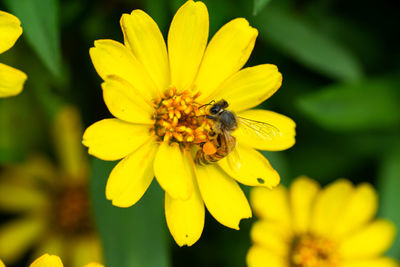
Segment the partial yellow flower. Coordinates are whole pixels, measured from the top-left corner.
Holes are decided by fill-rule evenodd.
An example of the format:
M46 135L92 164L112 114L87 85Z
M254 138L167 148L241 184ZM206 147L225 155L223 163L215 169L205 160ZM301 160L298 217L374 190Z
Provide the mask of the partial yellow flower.
M55 255L44 254L33 262L30 266L31 267L63 267L63 264L60 258L61 257L59 257Z
M59 256L54 255L50 255L46 253L47 254L42 255L31 264L30 267L63 267L63 264ZM98 263L93 262L83 266L86 267L104 267L104 266ZM5 266L0 259L0 267L5 267Z
M44 254L36 260L29 266L32 267L63 267L63 264L60 258L61 257L59 257L55 255ZM93 262L83 266L86 267L104 267L104 266L98 263Z
M0 258L10 265L21 257L34 246L34 258L46 252L62 256L67 265L79 267L91 261L101 261L102 257L101 244L93 226L88 191L88 162L87 155L80 143L81 136L83 131L78 111L72 107L64 107L54 119L53 129L56 151L60 164L56 166L44 156L34 155L21 164L6 166L0 174L0 210L7 213L19 215L0 226Z
M109 110L116 118L102 120L91 125L84 133L83 144L89 148L89 154L104 160L121 160L111 172L106 188L106 196L115 206L128 207L139 201L155 177L165 192L165 210L168 227L178 245L193 245L200 237L204 226L205 206L217 221L230 228L239 229L239 220L253 216L245 196L237 182L252 186L257 185L271 188L279 184L279 175L256 149L277 151L291 147L295 141L295 123L289 118L271 111L249 109L258 105L271 96L281 86L282 76L275 65L265 64L242 69L252 52L258 32L243 18L234 19L222 27L208 43L209 20L207 8L202 2L189 0L176 13L169 29L167 45L156 23L144 11L136 10L122 16L121 25L124 36L124 44L111 40L97 40L89 52L95 69L104 81L102 85L104 100ZM226 133L232 142L225 143L225 136L212 119L206 117L213 102L225 99L229 105L228 110L277 131L276 135L248 134L240 123L237 130ZM215 163L201 165L197 153L216 159L223 158ZM233 169L228 159L231 155L236 155ZM226 147L237 150L227 156Z
M21 71L1 63L0 64L0 97L7 97L16 95L20 93L27 78L27 75ZM0 54L10 49L15 43L19 37L22 33L22 29L20 25L21 24L18 18L13 15L3 11L0 11Z
M392 223L383 219L374 219L377 211L377 193L370 184L364 183L354 187L349 180L340 179L321 190L317 182L306 177L299 177L292 184L289 190L282 186L272 190L264 188L254 188L251 193L251 203L255 213L261 219L252 226L251 235L253 245L247 253L247 262L249 267L262 267L266 266L285 267L398 267L399 263L392 259L382 255L389 249L394 240L396 229Z

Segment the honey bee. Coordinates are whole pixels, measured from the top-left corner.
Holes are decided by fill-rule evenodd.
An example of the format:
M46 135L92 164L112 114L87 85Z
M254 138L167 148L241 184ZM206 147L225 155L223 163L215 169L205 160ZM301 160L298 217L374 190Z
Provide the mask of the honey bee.
M253 120L240 117L233 112L226 109L229 105L226 100L223 99L217 102L213 101L205 105L206 106L211 105L209 112L206 117L214 121L213 125L213 129L216 135L217 135L211 144L207 143L203 144L202 149L198 150L194 161L201 165L211 164L211 163L216 162L226 157L231 168L236 172L240 167L240 156L235 148L236 146L236 138L230 134L237 129L241 131L246 135L257 140L272 140L274 137L282 135L278 128L270 124ZM215 147L214 151L207 150L203 148L208 145Z

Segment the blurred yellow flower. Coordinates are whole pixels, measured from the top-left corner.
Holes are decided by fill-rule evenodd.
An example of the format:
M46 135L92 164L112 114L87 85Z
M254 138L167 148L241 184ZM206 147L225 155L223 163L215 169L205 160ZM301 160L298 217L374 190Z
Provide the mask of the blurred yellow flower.
M7 97L16 95L20 93L27 78L27 75L21 71L1 63L0 64L0 97ZM22 29L20 25L21 24L18 18L13 15L3 11L0 11L0 54L10 49L15 43L19 37L22 33Z
M299 177L292 184L288 192L284 187L280 186L273 190L268 190L264 188L254 188L251 193L251 203L254 211L260 220L253 225L251 232L251 238L254 244L250 249L247 256L248 267L263 267L268 266L283 267L399 267L398 263L393 259L383 256L384 251L388 250L394 240L396 229L391 222L381 219L374 219L377 211L377 197L376 192L370 184L364 183L354 187L349 180L340 179L321 190L317 182L306 177Z
M209 26L208 8L201 2L189 1L179 8L172 21L167 40L168 50L157 24L143 11L135 10L130 14L124 14L121 19L121 25L125 40L124 44L111 40L97 40L94 47L89 50L94 67L104 81L102 85L104 100L109 110L117 118L102 120L91 125L84 134L82 143L89 148L89 153L103 160L121 160L111 173L106 188L106 196L115 206L126 207L134 205L143 195L155 177L165 192L165 210L168 227L178 245L193 245L200 237L204 226L205 206L215 219L227 227L239 229L239 221L252 215L247 199L236 181L251 186L257 185L271 188L279 183L279 175L256 149L267 150L285 150L295 143L295 123L288 117L267 110L250 110L271 96L281 85L282 77L275 65L265 64L240 70L247 61L253 49L258 32L243 18L234 19L226 24L216 33L207 46ZM206 105L224 99L229 103L229 108L239 116L258 121L260 125L268 125L280 133L266 137L255 133L250 136L240 127L231 133L237 140L236 149L240 163L236 160L237 168L231 168L224 149L231 149L235 142L224 144L223 136L214 128L214 122L206 117ZM224 157L215 164L199 164L195 153L202 153L207 157Z
M30 266L31 267L63 267L63 264L60 258L61 257L59 257L55 255L44 254L33 262ZM93 262L84 266L85 267L102 267L104 266L98 263ZM79 267L83 266L84 265L82 265Z
M60 258L61 257L59 257L55 255L44 254L34 261L30 266L31 267L63 267L63 264ZM98 263L93 262L83 266L86 267L102 267L104 266ZM1 260L0 261L0 267L5 267L5 266Z
M0 173L0 210L16 216L0 226L0 257L5 263L10 264L17 260L28 250L34 247L34 256L36 257L46 252L62 256L69 266L82 266L91 261L101 261L102 255L100 243L93 227L90 211L90 202L88 192L88 161L86 153L80 143L81 135L83 131L79 115L76 109L72 107L64 107L54 120L53 131L56 150L60 165L55 167L50 161L43 157L35 155L20 164L5 167L4 171Z

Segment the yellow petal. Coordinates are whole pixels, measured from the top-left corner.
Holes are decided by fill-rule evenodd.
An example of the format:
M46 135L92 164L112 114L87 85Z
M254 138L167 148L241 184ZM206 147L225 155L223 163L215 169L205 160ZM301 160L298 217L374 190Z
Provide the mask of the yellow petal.
M283 186L279 186L271 190L263 187L259 187L253 188L250 195L250 199L254 212L259 218L269 220L281 224L289 229L291 225L291 217L289 203L289 199L287 190Z
M153 112L152 106L143 98L137 96L141 94L137 89L124 79L117 76L109 76L102 85L103 93L103 97L106 104L110 112L116 117L122 120L133 123L144 124L153 124L151 117Z
M287 229L278 223L270 222L271 221L260 220L253 224L250 235L253 243L269 250L275 254L282 256L286 256L289 251L291 239L290 231L288 233Z
M39 190L33 186L27 186L5 182L0 182L0 208L2 211L17 212L26 211L35 212L39 211L48 206L49 199L47 197L45 192Z
M293 227L297 233L304 233L308 232L310 224L311 216L314 200L316 196L320 189L319 184L315 181L305 176L297 178L291 185L290 190L290 201L293 219Z
M58 256L54 255L45 254L33 262L30 266L31 267L63 267L63 264L61 260Z
M273 151L284 150L293 146L295 142L295 124L293 120L283 115L271 111L255 109L256 110L248 110L237 113L238 116L255 121L269 124L270 126L263 126L261 128L255 123L254 129L245 125L239 123L239 127L232 134L237 137L238 142L257 149ZM249 125L252 125L251 120ZM273 131L273 135L271 131Z
M51 234L41 238L40 242L36 248L35 249L33 255L32 254L33 258L34 259L38 258L45 253L48 253L53 255L57 255L61 258L65 258L68 253L67 243L65 242L65 238L62 233L51 233Z
M97 72L103 80L106 80L108 76L114 75L124 79L136 87L141 96L150 101L150 100L159 96L158 90L151 78L137 58L133 55L131 51L121 43L111 40L98 40L93 44L96 46L89 49L92 62Z
M7 171L4 176L5 180L8 177L7 183L13 183L19 186L25 186L31 188L38 188L38 185L43 185L44 187L53 186L57 183L58 185L59 181L56 178L59 173L58 171L50 160L41 155L33 154L28 156L26 160L23 164L19 164L6 169L5 171Z
M239 224L241 219L250 218L252 215L249 204L243 192L237 182L227 175L216 165L212 164L213 165L200 166L196 166L197 171L196 175L201 195L208 210L217 221L226 226L235 229L239 229Z
M23 87L24 84L27 79L27 75L23 72L21 71L1 63L0 64L0 97L8 97L13 96L18 94L22 91Z
M201 94L198 100L201 103L207 100L224 80L241 69L248 59L253 49L258 32L257 30L251 27L246 19L242 18L237 18L224 25L214 36L206 49L203 60L201 64L197 78L195 82L195 90L201 92Z
M385 257L381 257L383 258L370 259L358 260L350 261L346 261L340 265L343 267L399 267L399 262L393 259Z
M165 214L168 227L174 239L179 246L185 246L183 245L192 246L200 237L204 228L205 210L202 198L201 198L199 190L194 180L193 179L194 189L192 196L187 200L175 199L171 197L165 192Z
M218 164L224 171L239 182L246 185L253 186L264 186L270 188L274 187L278 185L280 180L279 174L273 169L267 159L260 153L252 148L251 148L238 144L235 149L236 149L240 159L239 166L241 166L236 169L232 169L226 157L219 161Z
M341 215L343 209L347 204L349 198L354 191L353 185L347 180L341 179L329 185L319 192L315 199L310 227L310 231L314 233L319 235L323 235L332 236L332 227L336 222Z
M103 160L117 160L125 157L147 141L150 137L149 130L149 126L145 125L127 123L118 119L104 119L93 124L87 128L83 136L83 144L89 148L89 154L93 155Z
M377 211L377 195L373 187L369 184L364 183L356 187L353 194L351 195L343 209L335 224L332 228L333 235L339 237L344 236L361 227L370 221L375 215Z
M104 265L98 263L92 262L88 264L83 267L104 267Z
M168 49L171 74L171 84L181 91L190 89L193 83L201 62L208 39L209 24L209 20L207 8L202 2L196 2L189 0L184 5L179 8L172 21L168 36Z
M356 259L369 258L376 257L382 254L389 249L393 242L396 233L396 229L394 225L390 222L385 220L376 220L365 227L361 229L354 234L346 238L341 244L339 249L341 257L345 259Z
M58 158L63 170L69 177L69 179L79 179L86 178L88 173L88 158L84 148L81 144L81 139L83 131L83 126L78 109L72 106L63 106L54 119L52 126L52 132Z
M21 23L18 18L13 15L3 11L0 11L0 53L2 53L11 48L22 33Z
M271 64L257 65L259 66L249 67L241 70L223 82L215 92L216 94L211 96L206 102L213 100L217 101L224 98L229 104L229 109L238 112L257 106L271 96L280 88L282 81L282 75L276 66Z
M128 207L134 205L143 195L151 183L154 177L153 166L153 162L158 145L155 142L151 141L142 146L119 162L112 171L107 182L106 189L106 195L107 199L112 200L112 204L119 207Z
M120 21L122 30L124 35L125 45L130 48L136 58L140 61L151 77L160 92L163 92L169 84L169 75L170 77L167 51L164 39L157 25L151 17L141 10L135 10L130 14L123 14Z
M45 229L45 220L40 217L32 217L34 216L15 220L13 220L7 223L2 225L0 229L0 256L6 263L10 263L14 262L18 259L31 247L34 242L39 241L39 239Z
M275 254L271 251L260 246L255 245L250 248L247 254L246 260L247 264L248 267L264 267L268 266L275 267L287 267L287 260L284 258Z
M90 262L100 262L102 259L102 248L99 240L94 236L90 235L82 236L74 239L70 241L71 261L70 267L81 267Z
M0 260L0 267L5 267L4 263Z
M181 149L178 143L173 142L170 146L167 142L162 142L156 154L154 161L154 173L161 187L173 198L178 198L182 200L186 200L189 199L193 192L193 182L192 177L193 173L191 169L193 168L189 162L188 157Z

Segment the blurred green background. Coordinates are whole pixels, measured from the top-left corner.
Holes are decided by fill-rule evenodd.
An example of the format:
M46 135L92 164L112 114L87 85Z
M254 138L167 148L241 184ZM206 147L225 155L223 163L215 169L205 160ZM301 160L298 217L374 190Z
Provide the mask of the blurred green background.
M205 0L210 16L210 37L225 23L236 17L245 17L260 31L254 51L247 65L266 63L276 64L283 75L283 84L280 91L260 106L290 116L297 124L297 143L289 151L264 153L281 175L282 183L288 185L293 178L302 174L307 175L325 184L341 177L349 178L355 183L366 181L375 185L379 191L380 201L379 216L392 219L400 230L400 106L400 54L398 38L400 30L398 1L296 0ZM100 85L101 81L91 63L88 52L95 39L111 39L122 41L119 19L123 13L129 13L134 9L143 9L156 20L165 37L173 15L184 0L1 0L0 9L20 17L24 33L14 48L0 56L0 61L23 70L29 77L22 94L12 98L0 99L0 164L4 165L23 161L31 151L40 151L54 158L49 133L50 122L62 104L71 102L80 109L86 127L99 119L111 117L103 102ZM104 187L109 172L114 164L92 159L92 180L91 184L96 223L105 244L106 263L108 267L140 266L245 266L245 255L250 245L249 232L252 220L242 221L240 231L231 230L218 224L211 216L206 215L205 229L201 238L193 247L178 248L168 232L163 213L163 194L155 181L140 203L128 209L116 209L104 198ZM400 237L387 255L400 259ZM0 220L5 222L14 215L2 214ZM14 266L25 266L28 256ZM243 187L247 194L250 189Z

